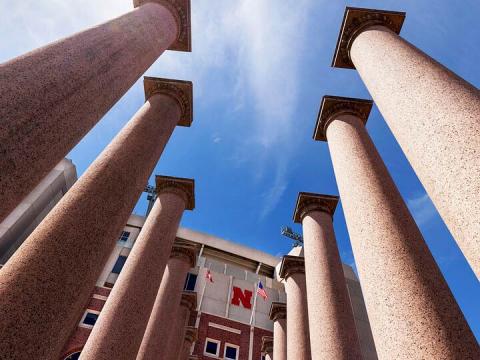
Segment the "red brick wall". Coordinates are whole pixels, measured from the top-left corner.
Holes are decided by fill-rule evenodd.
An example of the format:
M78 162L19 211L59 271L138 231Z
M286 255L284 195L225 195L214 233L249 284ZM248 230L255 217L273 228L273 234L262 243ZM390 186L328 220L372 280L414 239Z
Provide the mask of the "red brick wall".
M203 355L204 351L206 338L209 338L220 341L220 349L219 358L223 358L225 346L225 343L229 343L240 347L239 354L239 360L248 360L250 336L250 326L224 318L208 314L201 314L198 330L198 339L195 345L193 354L197 355L199 359L210 360L213 358ZM253 360L260 360L261 354L260 350L261 346L262 336L272 336L272 332L254 327L253 352ZM235 329L241 331L241 334L237 334L230 331L224 330L209 326L209 322Z

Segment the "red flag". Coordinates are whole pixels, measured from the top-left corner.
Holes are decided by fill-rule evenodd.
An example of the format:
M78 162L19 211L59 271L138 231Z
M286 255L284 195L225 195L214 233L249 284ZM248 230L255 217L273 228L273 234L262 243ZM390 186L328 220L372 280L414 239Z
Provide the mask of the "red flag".
M209 269L207 269L206 275L206 279L207 279L211 282L213 283L214 282L213 279L212 275Z

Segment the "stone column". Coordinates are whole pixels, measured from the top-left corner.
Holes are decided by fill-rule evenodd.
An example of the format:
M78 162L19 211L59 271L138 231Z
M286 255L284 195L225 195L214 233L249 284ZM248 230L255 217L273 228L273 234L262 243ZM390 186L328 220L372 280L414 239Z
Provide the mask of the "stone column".
M288 255L283 257L280 270L280 277L284 279L285 283L285 289L287 297L287 311L288 315L287 328L287 359L304 360L311 360L309 332L308 321L308 317L305 276L304 258L302 257Z
M362 356L354 319L353 312L348 294L342 265L336 241L333 225L333 215L338 202L338 196L323 195L301 192L298 197L294 215L294 221L303 225L304 250L307 292L310 340L312 359L339 360L361 360Z
M185 326L185 333L183 345L178 360L188 360L190 357L192 345L194 344L197 339L198 335L198 331L197 328L191 326L187 326L186 328Z
M135 360L148 322L169 256L169 252L164 250L172 248L181 218L185 209L193 210L194 206L194 181L189 179L156 176L156 189L158 197L138 237L123 269L90 335L81 355L82 360L99 360L104 359ZM181 324L182 329L186 324Z
M0 313L6 315L0 317L0 353L16 359L54 359L58 357L68 337L76 326L101 271L167 142L176 125L187 124L191 121L191 83L169 80L147 80L147 100L145 104L115 138L9 260L0 273Z
M166 360L177 360L181 352L184 339L185 335L185 327L189 325L189 321L191 313L196 310L197 304L197 296L196 292L190 291L183 291L179 307L177 313L175 317L175 324L169 337L169 341L167 345L167 349L166 353L167 357Z
M170 336L173 332L172 326L175 322L180 304L183 289L188 271L191 267L195 266L196 258L196 247L188 243L180 242L176 242L172 249L171 254L160 285L149 321L136 359L140 360L163 359L167 359L167 345L170 341Z
M270 319L274 322L273 333L273 359L278 360L287 360L287 331L286 308L286 304L278 302L272 302L269 315Z
M273 351L274 343L273 337L267 336L263 336L262 339L262 344L261 351L264 356L265 356L265 360L272 360L274 359L273 355Z
M333 64L337 67L356 68L409 161L475 273L480 279L480 160L480 91L399 36L405 13L363 9L347 8Z
M328 142L341 199L372 330L380 359L459 359L480 358L480 352L476 341L409 211L369 136L364 126L372 105L371 101L327 96L323 98L314 138Z
M138 9L110 21L33 51L0 65L0 118L2 122L0 129L0 168L2 172L0 179L0 222L4 219L22 200L88 132L138 79L166 49L190 51L190 0L135 0Z

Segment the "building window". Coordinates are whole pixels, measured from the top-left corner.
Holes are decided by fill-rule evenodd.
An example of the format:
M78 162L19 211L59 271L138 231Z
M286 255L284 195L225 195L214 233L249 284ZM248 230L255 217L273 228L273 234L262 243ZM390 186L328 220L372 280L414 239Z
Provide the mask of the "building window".
M126 231L122 231L122 234L120 236L119 241L123 241L124 242L128 241L130 234L130 232Z
M184 290L193 291L195 290L196 280L197 280L197 276L196 274L188 273L186 279L184 287Z
M219 356L220 346L220 341L207 338L205 344L204 355L213 355L217 357Z
M120 255L122 256L119 256L113 268L112 273L119 274L123 268L124 265L128 257Z
M81 325L84 327L92 328L95 324L98 318L100 312L92 310L87 310L84 315L81 322Z
M224 354L224 359L233 360L238 360L239 356L239 346L226 343L225 345Z
M67 356L64 360L78 360L80 356L80 352L76 352L74 353L73 353Z

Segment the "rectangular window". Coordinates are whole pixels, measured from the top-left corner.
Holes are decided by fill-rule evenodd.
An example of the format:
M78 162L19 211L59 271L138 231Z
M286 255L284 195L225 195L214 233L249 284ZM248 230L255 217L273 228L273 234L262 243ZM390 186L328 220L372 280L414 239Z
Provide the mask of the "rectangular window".
M127 259L127 258L128 257L120 255L122 256L119 256L112 270L112 273L119 274L123 268Z
M124 242L128 240L130 235L130 232L126 231L122 231L122 234L120 236L119 241L124 241Z
M225 346L224 354L224 358L230 360L238 360L239 354L239 346L226 343Z
M197 280L197 276L196 274L188 273L186 279L184 287L184 290L193 291L195 290L196 280Z
M219 356L220 345L220 341L207 338L205 344L204 355L213 355L217 357Z
M84 315L81 321L80 325L88 328L92 328L95 324L98 318L99 314L99 312L92 310L87 310Z

